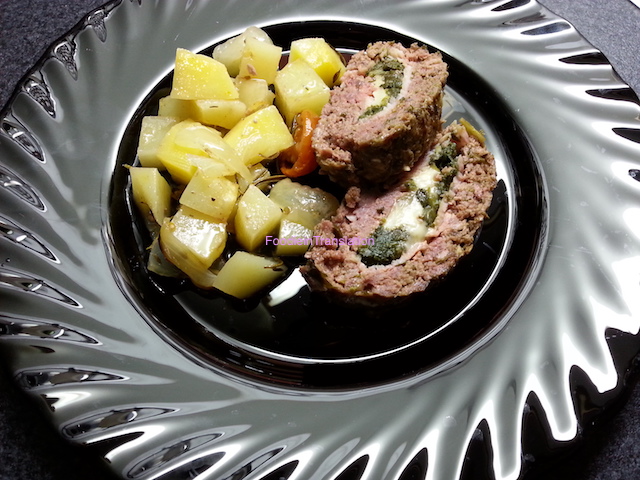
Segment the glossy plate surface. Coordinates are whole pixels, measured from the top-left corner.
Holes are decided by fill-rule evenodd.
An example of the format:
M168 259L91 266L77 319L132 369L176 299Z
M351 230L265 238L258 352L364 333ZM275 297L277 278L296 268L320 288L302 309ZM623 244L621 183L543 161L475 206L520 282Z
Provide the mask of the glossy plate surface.
M602 57L570 25L532 1L364 2L314 1L115 2L98 11L51 49L50 54L23 82L1 118L0 143L0 341L23 388L45 398L64 437L95 447L124 478L373 479L454 479L489 472L498 479L518 478L552 448L578 440L584 427L621 393L626 373L640 348L640 206L640 129L638 100ZM293 273L278 289L253 304L239 304L149 278L141 261L144 244L130 218L123 164L132 163L137 124L168 80L177 46L204 52L250 25L263 26L282 47L295 37L321 35L346 52L377 39L416 40L442 52L451 66L446 116L469 118L487 133L488 146L496 155L501 185L474 252L436 294L426 294L404 309L365 319L312 298Z

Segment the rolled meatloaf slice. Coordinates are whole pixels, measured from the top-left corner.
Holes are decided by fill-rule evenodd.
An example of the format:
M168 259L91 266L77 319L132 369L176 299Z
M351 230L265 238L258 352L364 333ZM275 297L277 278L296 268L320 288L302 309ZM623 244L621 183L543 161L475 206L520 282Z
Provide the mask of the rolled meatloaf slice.
M496 185L495 157L485 148L482 136L467 123L455 122L441 132L434 148L424 156L411 172L407 173L395 186L379 196L355 187L349 189L335 216L318 224L315 229L312 245L306 255L307 262L301 269L312 290L328 292L334 297L352 304L378 305L400 299L425 290L433 282L444 277L473 246L476 233L483 223Z
M313 145L320 170L342 186L384 187L390 185L412 167L432 145L441 128L442 94L448 75L447 66L440 53L430 53L427 48L414 44L407 48L398 43L378 42L357 53L350 59L340 85L332 90L330 100L325 106L313 136Z

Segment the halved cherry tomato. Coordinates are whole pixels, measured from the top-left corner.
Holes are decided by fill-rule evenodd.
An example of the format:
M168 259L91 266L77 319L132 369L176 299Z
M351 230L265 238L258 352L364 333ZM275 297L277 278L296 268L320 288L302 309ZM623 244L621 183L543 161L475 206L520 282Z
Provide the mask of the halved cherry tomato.
M319 117L316 113L308 110L304 110L297 115L294 121L292 132L295 144L280 154L278 158L278 165L281 172L288 177L299 177L313 172L317 167L315 153L312 147L312 137L313 131L318 123Z

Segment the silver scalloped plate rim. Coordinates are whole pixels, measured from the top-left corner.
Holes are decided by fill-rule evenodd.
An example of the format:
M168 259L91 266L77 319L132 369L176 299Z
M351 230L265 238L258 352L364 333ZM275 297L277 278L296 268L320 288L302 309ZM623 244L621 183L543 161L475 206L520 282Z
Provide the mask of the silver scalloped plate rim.
M37 165L32 171L9 159L0 163L4 198L17 199L0 212L11 261L0 265L0 294L11 301L0 316L0 340L10 353L10 364L24 389L46 400L64 437L85 445L110 444L104 456L118 475L153 479L170 472L206 472L225 477L243 470L254 479L285 470L293 478L332 478L352 466L372 478L398 479L408 466L424 463L424 451L428 457L427 479L459 478L467 448L485 423L494 457L492 467L496 479L519 478L531 463L523 451L521 433L531 394L536 395L551 441L563 446L581 438L584 427L569 384L573 370L581 369L591 385L592 397L620 396L631 361L616 367L605 331L636 337L640 328L640 307L637 292L640 252L633 224L640 210L629 206L640 190L628 172L640 164L631 158L640 151L638 144L616 131L639 131L637 104L585 94L589 88L620 90L627 88L607 63L562 63L562 58L598 53L566 22L533 2L486 1L453 2L424 5L399 1L391 12L375 0L357 21L384 26L421 39L457 57L472 57L471 68L491 80L491 66L483 65L482 55L459 54L461 39L445 41L435 33L422 35L413 18L400 19L400 10L422 9L435 17L464 19L470 29L493 27L484 41L494 47L507 40L536 48L528 55L508 57L514 68L551 70L555 75L532 86L512 72L532 93L561 93L535 99L540 111L519 113L532 103L509 82L498 88L535 144L546 179L550 204L545 261L539 276L531 278L531 293L485 342L436 372L360 392L304 392L258 386L195 363L160 339L144 320L122 328L121 321L139 315L131 305L107 306L92 290L125 297L112 279L93 278L81 259L104 249L103 265L109 269L109 233L97 227L107 222L105 209L82 202L94 195L64 190L78 180L63 178L64 189L42 193L55 168L51 142L36 140L49 133L48 121L65 128L68 116L79 115L67 101L88 92L58 92L56 88L82 84L83 62L99 68L90 49L107 47L114 34L154 12L147 2L112 2L85 19L58 41L21 82L2 114L0 154L8 151ZM286 2L247 15L257 22L273 23L296 18L346 19L355 5L325 0L312 6ZM577 187L561 181L559 152L538 144L542 138L559 147L542 120L553 111L552 125L567 125L562 112L591 112L600 111L584 125L566 127L567 143L561 149L586 159L572 171ZM188 2L183 13L174 5L156 6L163 19L200 23L190 17L209 4ZM62 221L75 203L86 206L73 214L71 227L62 227L79 251L67 247L61 233L52 234L48 222ZM623 210L578 221L572 217L597 209L598 203L613 204ZM188 47L198 49L214 42L213 35L185 34ZM88 180L105 200L108 185L101 173L109 171L109 164ZM220 39L244 25L227 1L229 20ZM21 88L39 77L50 99ZM118 134L130 118L131 108L116 114ZM520 342L524 336L536 347L523 356ZM390 416L382 433L374 423L382 415ZM547 320L524 326L522 318ZM86 48L69 55L67 48L79 45ZM349 429L324 424L327 417ZM140 101L147 92L142 89L132 94ZM24 220L24 208L37 220ZM599 162L605 154L613 156L611 162ZM546 110L553 103L567 110ZM42 316L42 309L51 306L53 313ZM122 16L118 24L110 19L112 14ZM147 79L137 87L156 85ZM115 58L102 58L113 68ZM599 151L597 156L578 140ZM156 70L156 80L168 72ZM560 287L564 295L549 294ZM7 235L15 230L28 235ZM30 268L19 268L21 259Z

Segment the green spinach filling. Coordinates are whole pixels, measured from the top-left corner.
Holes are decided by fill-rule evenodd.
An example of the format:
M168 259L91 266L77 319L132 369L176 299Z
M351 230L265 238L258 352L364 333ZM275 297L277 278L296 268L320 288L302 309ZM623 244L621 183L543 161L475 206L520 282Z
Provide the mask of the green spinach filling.
M438 145L430 155L429 162L441 171L448 167L456 168L457 146L454 142L449 142L445 144ZM449 182L452 180L452 177Z
M372 234L373 244L361 247L358 252L363 263L368 266L379 265L386 265L398 258L403 254L406 248L406 241L408 238L408 232L402 227L391 229L386 229L380 224Z
M412 178L404 184L403 188L412 195L422 208L421 220L428 228L432 225L436 218L439 206L442 199L458 171L456 159L457 153L456 143L450 142L444 145L440 145L430 154L429 163L439 171L439 180L427 188L420 188ZM403 226L386 229L383 222L376 228L371 237L373 241L371 245L362 246L358 251L362 261L366 266L381 265L387 265L402 256L409 246L407 242L411 233Z
M441 199L445 192L449 189L450 185L458 171L456 161L457 151L457 147L455 143L451 142L444 145L438 145L430 157L430 164L434 166L440 171L441 179L434 185L427 189L417 189L415 192L416 197L424 209L423 218L425 223L430 226L435 220Z
M370 106L361 114L360 118L364 118L375 114L382 110L388 104L389 99L397 97L402 89L404 72L404 65L395 58L388 56L378 62L367 72L367 76L381 79L381 88L383 88L387 95L380 103Z

